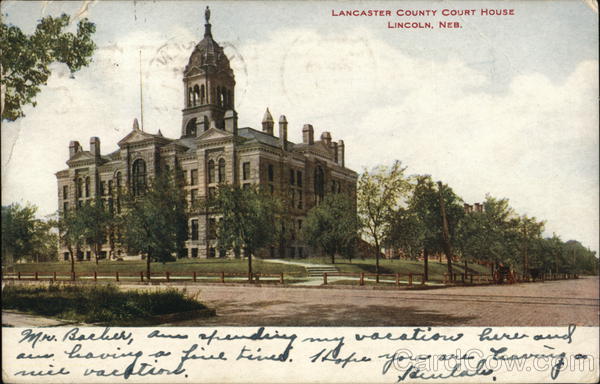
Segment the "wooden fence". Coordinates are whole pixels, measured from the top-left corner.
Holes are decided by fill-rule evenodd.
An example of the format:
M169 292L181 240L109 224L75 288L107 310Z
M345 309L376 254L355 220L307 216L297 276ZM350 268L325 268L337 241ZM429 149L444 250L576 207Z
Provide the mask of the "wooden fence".
M328 278L333 277L348 277L358 282L358 285L363 286L365 285L365 278L369 279L377 284L384 282L388 283L392 283L398 286L402 285L413 286L418 281L421 285L425 284L424 274L412 274L414 273L402 274L399 273L393 274L358 273L353 273L329 272L327 273L323 273L323 285L328 285ZM402 280L404 278L407 280Z
M234 273L218 272L214 273L193 271L189 272L153 272L148 277L145 271L133 272L126 272L102 273L98 272L78 273L72 274L69 272L30 272L2 273L2 280L44 281L113 281L120 282L124 281L129 282L185 282L187 281L196 282L204 280L214 281L223 283L228 282L246 282L250 281L254 282L267 281L285 284L284 273L271 274L263 273L253 273L251 276L247 273Z
M489 274L459 273L451 273L453 274L444 273L444 284L494 284L499 280L497 276ZM503 279L504 282L509 283L536 282L541 282L549 280L560 280L577 279L579 278L578 274L566 273L542 274L539 276L535 277L519 274L513 274L509 275Z

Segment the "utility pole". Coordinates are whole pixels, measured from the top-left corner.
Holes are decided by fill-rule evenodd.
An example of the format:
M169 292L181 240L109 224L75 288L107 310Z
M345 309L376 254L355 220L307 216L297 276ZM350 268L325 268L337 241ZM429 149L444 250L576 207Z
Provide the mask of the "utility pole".
M443 247L447 258L447 263L449 276L452 277L452 252L450 243L450 239L448 225L444 201L443 196L443 186L441 181L436 182L438 183L440 210L442 222Z

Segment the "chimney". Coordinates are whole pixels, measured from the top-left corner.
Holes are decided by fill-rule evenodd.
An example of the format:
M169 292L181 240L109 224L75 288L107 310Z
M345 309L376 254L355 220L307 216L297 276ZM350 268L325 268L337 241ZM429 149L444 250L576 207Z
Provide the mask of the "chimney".
M100 158L100 139L97 137L91 137L90 140L90 151L93 157L94 156L96 158Z
M79 142L77 141L71 141L69 145L69 158L71 158L77 153L81 151L81 147Z
M302 131L303 135L303 143L311 145L314 144L314 130L312 125L310 124L304 124Z
M284 151L287 150L287 127L288 123L286 118L285 115L281 115L279 119L279 134L281 147Z
M328 146L332 145L331 144L331 133L326 131L321 134L321 140Z
M262 131L270 135L273 135L274 120L268 108L267 108L263 117L262 124Z
M345 167L345 147L344 142L343 140L339 140L337 144L337 160L338 164L342 167Z
M225 131L232 133L233 135L237 135L237 131L238 127L237 122L237 114L236 112L232 110L227 110L229 111L226 111L224 116L225 126Z

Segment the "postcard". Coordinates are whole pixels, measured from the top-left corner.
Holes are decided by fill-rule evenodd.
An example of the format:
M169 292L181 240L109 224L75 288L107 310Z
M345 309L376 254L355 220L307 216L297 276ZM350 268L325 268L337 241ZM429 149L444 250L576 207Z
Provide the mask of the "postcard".
M435 383L598 382L600 369L599 288L598 1L322 1L164 1L2 1L1 69L2 77L2 380L8 383Z

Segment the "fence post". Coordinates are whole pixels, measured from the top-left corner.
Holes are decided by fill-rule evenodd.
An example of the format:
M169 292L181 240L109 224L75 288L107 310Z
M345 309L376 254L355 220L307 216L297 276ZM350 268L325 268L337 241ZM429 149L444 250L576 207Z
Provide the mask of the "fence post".
M364 274L365 276L364 272L361 272L360 276L359 285L363 286L364 284Z
M379 281L379 274L377 271L376 276L376 282L378 285Z
M140 271L140 281L143 282L144 280L143 271Z
M257 272L256 274L254 274L256 282L260 282L260 276Z
M220 276L221 282L221 283L225 283L225 276L224 271L222 271Z
M71 272L71 277L72 281L75 281L76 279L76 274L75 272Z
M197 273L195 270L193 273L193 282L196 282L197 280Z
M56 271L54 272L53 273L53 281L56 281L57 279L57 275Z
M166 277L166 281L169 282L170 280L170 272L166 271L165 273Z
M324 285L327 285L327 273L326 272L324 273L323 274Z
M280 284L284 284L284 275L282 271L280 274Z
M408 276L408 285L411 286L412 286L413 281L413 277L412 273L409 273Z
M96 283L97 279L97 271L94 271L94 280Z
M17 279L20 280L21 280L21 274L20 270L17 274Z
M398 273L396 273L396 285L399 286L400 284L400 274Z
M35 280L39 280L38 279L39 276L37 271L36 271L34 276Z
M119 272L117 271L116 270L115 275L116 282L117 282L121 281L119 279Z

